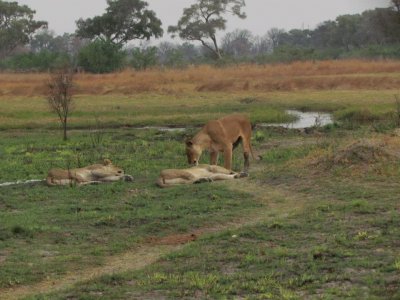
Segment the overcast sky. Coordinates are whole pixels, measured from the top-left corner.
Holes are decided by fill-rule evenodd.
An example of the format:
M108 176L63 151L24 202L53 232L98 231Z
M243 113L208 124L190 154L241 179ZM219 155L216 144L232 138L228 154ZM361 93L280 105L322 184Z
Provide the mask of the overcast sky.
M244 21L238 18L230 18L227 27L227 32L232 31L238 28L250 30L255 35L264 35L269 29L274 27L281 28L288 30L296 28L306 28L313 29L320 23L327 20L333 20L339 15L360 13L368 9L373 9L377 7L388 7L391 0L285 0L246 0L245 12L247 13L247 17ZM55 31L56 34L71 33L75 31L75 21L81 18L86 18L103 14L106 7L106 0L14 0L21 4L26 4L32 9L36 10L36 20L44 20L49 22L49 29ZM162 21L165 32L169 25L176 25L177 21L182 14L183 8L187 7L196 2L196 0L146 0L149 4L149 8L155 11L157 16ZM164 38L168 38L168 34L164 33Z

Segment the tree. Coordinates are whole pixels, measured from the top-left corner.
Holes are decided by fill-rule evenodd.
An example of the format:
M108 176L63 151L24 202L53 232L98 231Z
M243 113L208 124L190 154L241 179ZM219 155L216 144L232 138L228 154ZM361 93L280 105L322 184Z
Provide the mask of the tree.
M57 72L53 73L47 85L48 94L47 99L50 109L57 114L58 117L63 129L63 140L66 141L67 139L67 130L68 118L70 114L72 102L73 73L69 68L63 68Z
M337 32L337 23L334 21L326 21L319 25L318 25L316 29L311 33L311 37L313 45L317 48L333 48L338 47L339 42L337 41L338 37Z
M141 0L107 0L108 5L105 14L84 20L80 18L76 23L78 28L76 32L78 36L82 38L95 39L99 38L104 41L109 41L120 46L122 46L129 41L136 39L145 39L149 40L152 36L157 37L161 37L163 33L161 26L161 22L156 16L154 11L146 9L148 3Z
M358 46L360 38L357 34L361 23L361 17L358 13L354 15L341 15L336 18L337 26L337 32L340 37L340 46L345 48L346 50L350 50L352 46Z
M8 2L0 0L0 58L3 58L10 54L14 49L29 42L31 35L37 30L41 28L47 27L47 22L43 21L37 21L33 20L35 12L25 5L20 6L17 2Z
M133 68L137 70L144 70L150 67L157 65L158 62L157 57L157 47L152 46L148 46L146 47L136 47L132 49L131 54L131 58L130 63Z
M227 20L222 15L229 13L242 19L246 17L246 14L241 10L245 5L245 0L197 0L197 3L183 10L183 14L176 26L169 26L168 32L173 34L173 37L177 32L180 38L191 41L198 41L202 43L202 45L213 53L217 59L223 58L217 42L216 31L225 29ZM211 44L206 40L211 40Z
M283 34L280 38L280 44L299 47L304 47L302 48L310 47L311 37L311 31L309 30L293 29L288 32Z
M106 73L114 71L122 67L125 56L125 51L121 50L120 46L115 44L108 40L97 39L81 49L78 55L78 65L88 72L97 73Z
M251 55L254 45L254 38L249 30L240 30L236 30L226 34L222 40L222 46L223 52L236 58L245 57Z
M282 39L282 36L287 32L283 29L275 28L270 28L272 29L268 30L267 35L268 38L272 49L276 49L280 44Z

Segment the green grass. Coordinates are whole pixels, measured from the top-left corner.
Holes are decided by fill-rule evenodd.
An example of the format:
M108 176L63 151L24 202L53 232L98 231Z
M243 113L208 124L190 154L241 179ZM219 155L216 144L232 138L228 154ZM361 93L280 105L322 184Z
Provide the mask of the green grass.
M119 182L114 184L78 187L60 187L50 188L43 185L2 187L0 195L0 256L5 257L5 261L0 263L0 288L29 284L43 280L49 276L58 277L67 272L79 268L101 265L106 257L117 254L142 244L148 237L159 237L177 233L189 232L195 229L230 220L260 206L252 197L245 193L232 192L223 186L211 184L204 188L197 185L174 188L163 190L154 185L161 168L186 167L183 138L180 133L168 133L149 131L120 130L102 133L101 144L94 144L88 133L74 132L69 142L61 142L59 132L1 132L1 157L3 162L0 169L1 181L11 181L19 179L44 178L51 167L78 167L95 163L105 156L111 158L116 165L123 167L126 173L133 175L135 179L134 183ZM243 164L239 156L235 163L236 167Z
M394 90L375 90L351 91L341 90L319 91L305 90L300 93L296 92L272 92L262 93L253 91L232 93L222 92L207 92L201 93L183 92L172 95L159 93L143 93L131 96L115 95L97 96L79 95L75 97L69 124L70 128L94 128L99 125L110 128L128 126L161 125L176 125L185 126L202 124L208 120L217 118L227 114L236 112L247 113L253 123L278 123L292 121L293 117L285 113L284 109L293 108L306 111L322 111L333 112L336 118L340 120L359 118L361 114L368 110L367 120L383 119L396 108L394 96L399 92ZM1 97L2 109L0 113L0 130L33 128L34 129L57 129L59 126L56 115L50 112L44 98L34 97Z
M109 259L143 246L150 239L191 232L196 229L226 224L265 213L257 224L206 235L180 250L169 254L142 270L107 275L49 295L37 295L30 298L124 299L129 298L273 298L399 298L400 273L398 196L400 192L400 168L398 162L385 162L359 169L341 165L324 168L303 163L311 153L334 151L340 146L359 138L391 133L393 122L387 120L395 109L392 91L333 91L319 91L256 93L224 93L140 94L133 96L80 96L76 99L69 140L63 143L55 116L48 112L44 100L37 98L6 98L0 116L0 182L45 178L49 168L82 167L108 158L135 178L134 182L91 186L49 188L43 185L5 187L0 189L0 289L29 286L47 279L62 280L64 275L106 264ZM184 186L163 190L155 186L155 181L161 169L186 167L183 141L197 130L189 127L232 112L244 112L250 115L253 122L284 122L291 118L283 112L288 108L333 112L340 123L320 128L317 135L304 135L296 131L258 130L254 134L253 148L264 158L261 162L252 162L251 178L239 182ZM182 132L166 132L125 128L111 129L126 125L184 125L190 128ZM239 148L234 155L234 170L240 170L244 163ZM100 131L86 131L78 128L92 128ZM206 153L201 161L208 162Z
M398 211L398 196L400 192L400 164L389 162L396 171L390 175L378 170L386 168L384 163L357 172L338 166L327 169L303 165L309 154L345 143L350 139L372 136L365 128L359 131L334 130L322 137L301 137L290 133L283 138L269 131L263 133L269 139L261 144L256 144L259 149L267 149L262 152L264 159L259 163L248 184L250 194L261 194L269 212L262 221L257 224L206 235L178 251L164 256L158 261L142 270L102 276L94 280L79 284L70 289L48 295L39 295L34 299L63 299L67 298L94 299L100 296L104 299L149 298L199 298L222 299L240 298L259 299L296 299L303 298L320 299L398 299L400 282L399 255L400 217ZM305 203L296 210L290 209L300 202Z

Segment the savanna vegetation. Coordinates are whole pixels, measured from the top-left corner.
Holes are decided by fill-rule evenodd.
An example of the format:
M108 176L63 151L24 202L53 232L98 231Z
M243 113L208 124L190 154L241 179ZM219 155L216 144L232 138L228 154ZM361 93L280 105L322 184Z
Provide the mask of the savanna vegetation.
M398 207L400 157L398 83L400 67L396 61L348 61L300 62L267 66L244 66L225 68L195 67L184 70L167 70L127 71L105 75L76 74L74 78L74 100L69 123L71 128L68 141L63 141L57 118L48 108L45 85L49 77L45 74L1 74L0 182L45 178L47 171L54 167L65 168L82 167L108 158L134 177L134 183L119 182L105 185L50 188L41 183L0 187L0 298L57 299L73 298L104 299L148 298L318 298L397 298L400 279L398 243L399 214ZM335 123L322 127L316 122L315 127L306 131L255 127L252 144L258 159L252 161L249 179L160 189L154 183L161 169L186 167L184 140L195 132L197 126L212 118L235 112L247 113L254 124L293 121L293 117L284 112L288 108L333 112ZM134 128L145 125L152 127L168 125L184 127L178 131ZM240 148L234 155L234 170L240 170L243 165Z
M386 58L397 57L399 0L391 0L391 6L354 16L341 16L312 30L270 30L266 40L254 38L246 31L237 31L218 41L214 32L225 29L226 14L230 12L241 18L246 17L243 0L196 1L168 31L187 40L201 42L202 48L186 43L179 45L164 44L127 50L128 41L162 36L161 20L140 0L109 0L104 15L77 21L77 33L55 36L49 31L36 32L47 23L33 20L35 12L28 7L0 0L0 42L0 68L25 72L0 72L0 299L232 299L398 299L400 282L400 208L398 200L400 192L400 62ZM160 189L154 184L161 169L187 167L183 142L207 121L235 112L247 114L254 126L252 143L256 158L251 163L249 178ZM49 187L40 182L51 168L71 169L101 162L105 157L134 177L134 181L85 186ZM312 128L265 127L268 123L296 122L295 117L286 110L331 112L334 122L324 126L316 119ZM233 170L240 171L243 165L240 148L234 152ZM51 74L32 72L61 67L69 72ZM61 100L68 104L68 118L58 108ZM372 57L380 59L336 59L350 57ZM201 19L200 12L210 13L208 18ZM207 152L200 161L208 163Z

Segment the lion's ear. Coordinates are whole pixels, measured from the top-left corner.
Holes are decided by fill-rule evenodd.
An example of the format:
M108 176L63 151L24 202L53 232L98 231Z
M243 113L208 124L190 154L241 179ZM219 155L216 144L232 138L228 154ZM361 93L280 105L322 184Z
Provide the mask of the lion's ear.
M190 140L186 140L186 146L189 147L193 146L193 142Z
M111 160L107 159L104 159L103 163L105 166L110 165L112 164Z

